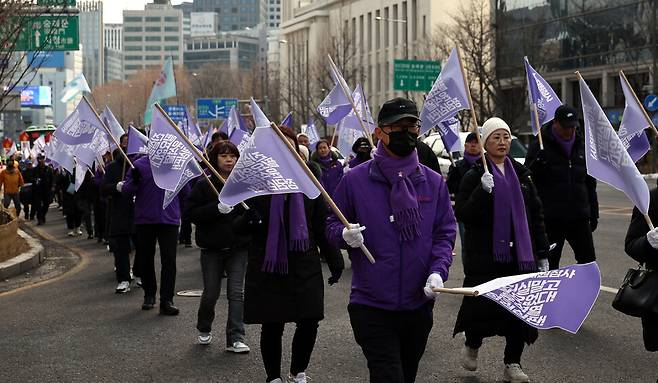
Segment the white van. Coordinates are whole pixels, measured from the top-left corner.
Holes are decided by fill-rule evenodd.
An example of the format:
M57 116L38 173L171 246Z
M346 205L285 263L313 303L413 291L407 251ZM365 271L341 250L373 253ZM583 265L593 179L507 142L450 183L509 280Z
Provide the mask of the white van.
M447 152L445 149L439 133L432 133L422 141L431 147L437 157L442 174L447 177L448 172L451 162ZM525 162L525 157L528 149L520 142L516 136L512 135L512 140L510 150L510 156L522 164ZM469 132L459 132L462 150L465 142L466 137L471 133ZM459 152L453 152L453 160L457 160L460 159L462 154Z

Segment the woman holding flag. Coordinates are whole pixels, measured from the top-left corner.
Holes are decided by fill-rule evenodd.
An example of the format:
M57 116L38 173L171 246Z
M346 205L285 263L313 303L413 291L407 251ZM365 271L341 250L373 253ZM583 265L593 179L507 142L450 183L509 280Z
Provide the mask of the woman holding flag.
M222 278L225 272L227 276L227 288L228 312L226 330L226 351L240 353L250 352L250 348L245 344L245 332L243 318L244 292L244 281L247 256L248 237L237 235L233 229L233 221L244 213L244 209L239 205L234 209L218 203L216 194L207 182L197 182L194 186L187 202L186 216L196 225L195 240L201 250L200 256L204 287L197 316L198 342L204 345L210 344L212 337L211 328L215 315L215 305L220 295ZM240 155L237 147L229 141L221 141L214 145L208 154L211 164L225 180L228 177ZM212 175L211 180L216 190L221 191L223 184L216 176Z
M545 233L541 203L531 179L529 170L508 156L511 142L510 128L502 119L494 117L487 120L482 127L482 135L488 168L491 172L485 172L481 159L464 175L455 199L455 212L457 219L465 224L465 233L463 255L465 279L463 287L472 287L500 277L548 270L548 241ZM495 336L504 336L506 341L504 356L504 381L518 383L530 381L520 364L524 343L530 344L537 340L538 330L531 327L497 304L484 297L464 297L454 329L454 334L465 332L465 344L462 350L461 364L466 370L473 371L477 370L477 355L484 338Z
M316 339L319 321L324 318L323 283L322 270L316 243L317 239L323 236L328 209L321 197L312 200L300 193L291 193L262 196L250 199L250 209L235 224L235 232L252 234L249 250L245 286L244 321L249 324L262 324L260 347L268 382L281 383L282 334L286 323L294 322L296 327L292 342L292 351L289 382L306 383L306 372ZM343 260L339 252L326 258L332 274L328 284L336 283L342 274ZM299 152L297 141L291 130L283 125L280 129Z

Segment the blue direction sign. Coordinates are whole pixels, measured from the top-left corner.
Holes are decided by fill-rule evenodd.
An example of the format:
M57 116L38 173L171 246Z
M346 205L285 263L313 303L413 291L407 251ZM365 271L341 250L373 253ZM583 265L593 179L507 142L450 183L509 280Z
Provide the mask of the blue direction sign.
M238 106L238 99L226 99L217 98L207 99L203 99L197 99L197 119L200 120L206 119L211 120L227 119L232 106Z
M168 105L164 104L160 106L163 108L163 109L176 124L177 124L186 119L185 110L185 105Z
M650 112L654 112L654 111L658 110L658 96L655 94L650 94L645 98L643 103L645 108Z

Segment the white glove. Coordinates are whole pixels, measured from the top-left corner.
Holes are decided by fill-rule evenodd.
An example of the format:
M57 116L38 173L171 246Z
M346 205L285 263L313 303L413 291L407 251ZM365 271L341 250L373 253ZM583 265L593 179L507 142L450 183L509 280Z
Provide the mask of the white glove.
M481 178L481 181L482 187L487 193L491 193L494 186L494 182L492 173L486 172L485 172Z
M349 228L345 227L342 232L342 236L345 241L350 247L355 248L359 248L364 242L364 238L361 232L367 228L358 224L350 224Z
M652 248L657 249L658 249L658 227L654 229L649 231L646 235L648 241Z
M549 271L549 263L548 259L539 259L538 262L538 271L541 272L545 272Z
M221 202L219 202L217 206L220 213L222 214L226 214L230 213L233 209L233 206L230 206L225 204Z
M443 288L444 286L442 278L439 273L434 273L429 276L427 280L426 285L423 290L425 295L429 298L433 299L437 299L440 293L432 290L434 288Z
M116 184L116 188L117 192L121 193L122 191L123 186L125 182L123 181L121 181Z

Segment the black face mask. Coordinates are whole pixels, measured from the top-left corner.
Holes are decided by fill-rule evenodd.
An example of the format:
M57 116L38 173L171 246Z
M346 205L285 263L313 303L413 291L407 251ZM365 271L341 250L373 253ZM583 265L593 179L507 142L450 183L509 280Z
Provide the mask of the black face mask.
M359 151L356 153L356 157L361 160L366 160L371 158L371 157L369 152L365 152Z
M394 131L387 134L389 137L389 143L387 147L391 152L397 156L401 157L405 157L412 153L416 146L416 142L419 134L410 132L407 130L403 131Z

